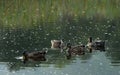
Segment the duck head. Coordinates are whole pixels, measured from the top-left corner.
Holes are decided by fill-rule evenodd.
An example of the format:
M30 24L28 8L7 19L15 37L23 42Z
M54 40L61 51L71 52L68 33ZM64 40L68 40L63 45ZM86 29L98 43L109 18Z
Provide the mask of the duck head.
M23 53L23 60L27 60L28 54L25 50Z
M67 48L71 48L71 43L67 43Z
M88 42L92 42L92 37L89 37L88 40Z

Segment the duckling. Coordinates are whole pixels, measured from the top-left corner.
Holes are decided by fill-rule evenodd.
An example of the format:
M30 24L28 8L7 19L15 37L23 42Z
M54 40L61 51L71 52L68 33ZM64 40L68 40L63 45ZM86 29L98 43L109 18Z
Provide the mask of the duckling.
M71 43L67 43L67 49L68 47L67 51L69 56L73 55L71 54L80 55L84 55L85 53L85 46L83 45L71 46Z
M41 61L45 61L47 59L45 57L46 51L37 51L29 53L28 54L25 50L23 53L23 60L26 61L30 59L34 60L35 61L39 61L37 60Z

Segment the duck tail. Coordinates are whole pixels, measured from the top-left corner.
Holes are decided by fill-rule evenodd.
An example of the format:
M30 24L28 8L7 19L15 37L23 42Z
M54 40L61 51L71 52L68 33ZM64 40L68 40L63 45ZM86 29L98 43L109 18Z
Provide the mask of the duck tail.
M27 57L28 55L26 51L24 51L23 54L23 60L27 60Z

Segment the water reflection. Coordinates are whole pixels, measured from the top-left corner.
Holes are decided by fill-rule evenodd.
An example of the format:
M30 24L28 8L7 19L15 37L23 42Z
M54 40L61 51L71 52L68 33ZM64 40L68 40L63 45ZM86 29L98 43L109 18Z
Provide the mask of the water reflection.
M46 56L46 60L44 61L39 60L35 61L37 60L34 60L30 61L32 60L28 61L27 59L26 63L23 63L23 61L14 59L15 60L8 61L10 60L5 61L8 62L7 65L9 70L12 71L16 71L22 69L24 69L24 67L49 67L50 65L54 65L54 67L59 68L63 68L67 65L71 63L72 63L73 60L75 60L75 57L73 57L69 60L67 60L65 55L64 54L59 52L60 51L56 51L52 50L54 51L49 51Z
M34 27L29 29L18 28L14 29L9 28L1 28L0 31L0 62L2 62L6 63L8 70L12 72L13 71L25 70L27 66L32 68L37 67L51 67L51 65L55 67L53 68L59 68L63 69L67 67L77 63L82 64L81 66L82 66L87 63L93 62L94 63L90 63L94 66L95 63L98 64L95 62L92 61L97 61L100 65L102 65L106 66L106 64L100 64L101 63L99 62L103 62L107 63L107 65L118 66L119 66L120 62L118 61L120 61L119 56L120 58L119 51L119 40L120 42L119 33L119 19L112 20L106 19L105 19L98 21L97 20L80 18L78 22L72 21L64 25L61 25L59 28L58 25L55 23L45 23L46 27L42 26L44 25ZM29 61L25 64L21 61L20 60L16 60L15 57L20 56L21 56L23 51L25 50L29 52L30 51L38 51L43 49L44 48L50 48L51 44L51 42L50 44L51 39L63 39L67 42L70 42L75 45L83 43L84 44L86 44L89 36L92 36L95 40L95 38L99 37L102 39L106 40L106 51L105 53L106 57L108 58L104 58L105 60L102 59L102 56L95 58L96 54L96 52L98 53L98 55L102 53L104 54L103 52L96 51L93 51L93 53L87 53L84 55L76 56L72 56L69 60L67 59L65 54L58 51L59 52L52 50L50 52L49 51L46 57L48 59L45 61L37 61L33 62ZM110 61L110 64L108 63L107 59L111 60ZM54 24L54 30L52 27L50 26ZM101 61L95 60L98 59L99 59L100 57Z
M116 66L120 66L120 57L119 52L120 52L118 47L118 49L116 48L111 48L113 49L109 49L106 54L109 60L110 58L111 62L111 65Z

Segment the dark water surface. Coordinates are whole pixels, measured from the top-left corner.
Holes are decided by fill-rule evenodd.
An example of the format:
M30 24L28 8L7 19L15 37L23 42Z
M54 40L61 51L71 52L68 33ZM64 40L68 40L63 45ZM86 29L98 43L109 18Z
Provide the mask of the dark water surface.
M80 75L119 75L120 73L120 58L119 51L120 53L119 42L119 34L118 30L117 30L119 26L116 22L119 22L118 18L116 21L114 21L106 20L106 22L95 22L87 20L85 20L85 23L80 23L83 21L81 21L77 23L73 23L66 25L63 26L67 26L62 28L59 26L55 28L57 29L52 29L46 30L49 28L45 28L41 26L36 27L29 29L25 29L19 28L15 29L7 28L1 28L0 33L0 70L1 74L6 75L32 75L75 75L73 74ZM50 53L48 53L46 57L47 59L46 61L28 62L25 64L20 60L15 59L15 57L21 56L23 51L25 50L29 52L32 51L41 50L44 48L50 48L51 44L51 42L50 44L51 39L64 39L65 42L70 42L73 44L78 44L82 43L85 44L87 43L87 39L90 35L91 36L95 39L98 37L106 41L106 51L104 52L97 51L93 51L93 53L86 53L85 55L75 56L68 60L66 59L65 54L60 53L56 51L54 51ZM49 24L54 24L52 23L46 23L45 22L46 26ZM59 27L63 30L61 31L58 30ZM82 26L78 24L87 24ZM92 23L90 26L89 22L93 22ZM100 24L96 26L97 23L101 23ZM54 32L57 31L59 32Z
M120 10L120 1L118 0L74 0L65 0L55 0L57 1L47 0L43 1L43 0L9 0L0 0L0 75L120 75L120 14L119 16ZM74 45L83 44L87 44L88 37L92 36L94 40L95 39L99 37L100 39L105 40L105 52L101 52L97 50L96 50L91 53L87 53L84 55L76 56L72 56L70 60L66 59L66 55L63 53L58 52L60 51L52 51L50 50L51 44L50 40L57 39L64 39L65 42L70 42ZM25 65L22 60L19 60L15 58L21 56L22 56L23 51L29 51L27 52L35 51L39 51L46 48L50 51L46 56L47 60L45 61L28 61Z

